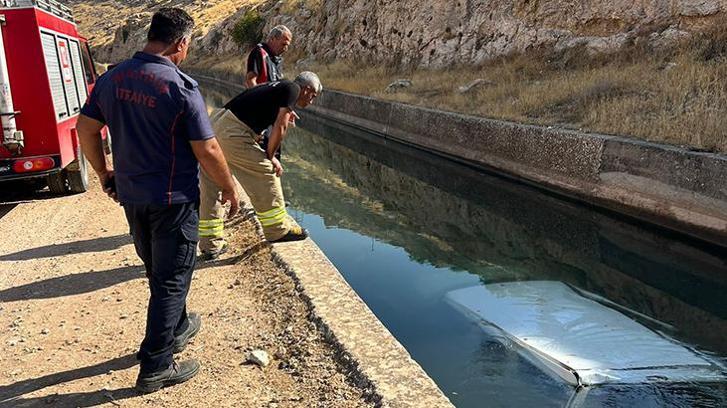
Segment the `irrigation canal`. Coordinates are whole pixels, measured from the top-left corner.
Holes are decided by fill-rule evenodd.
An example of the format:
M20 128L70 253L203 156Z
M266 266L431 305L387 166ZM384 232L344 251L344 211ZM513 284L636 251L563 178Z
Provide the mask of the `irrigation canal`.
M542 305L546 298L514 299L501 289L516 284L545 282L567 292L571 298L588 297L579 304L628 319L657 338L666 340L720 365L727 355L727 251L523 186L449 160L308 114L284 142L283 183L291 214L306 229L364 301L457 407L525 406L558 407L573 401L574 388L505 334L483 329L483 319L474 319L452 300L457 290L473 287L488 291L498 301L558 309L558 305ZM614 384L593 387L575 403L580 406L727 406L727 387L724 382L679 381L673 382L652 374L648 383ZM204 90L210 107L219 106L234 95L228 90L206 86ZM587 337L612 332L574 329L574 336L585 344L605 344L602 338ZM495 320L507 311L486 310ZM547 331L547 322L536 321L534 325ZM552 290L548 302L558 302ZM511 315L511 324L524 316ZM607 351L621 357L622 350ZM584 322L588 328L599 322Z

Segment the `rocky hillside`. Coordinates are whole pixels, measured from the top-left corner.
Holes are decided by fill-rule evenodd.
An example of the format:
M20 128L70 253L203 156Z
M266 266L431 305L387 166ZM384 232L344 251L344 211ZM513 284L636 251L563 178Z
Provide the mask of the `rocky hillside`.
M73 7L75 17L78 22L81 32L89 38L94 46L97 60L104 62L112 62L124 59L143 46L149 21L153 12L161 7L174 6L184 8L194 17L197 27L195 34L196 38L205 38L210 31L220 27L221 23L236 13L242 4L248 4L252 1L220 0L170 0L162 1L140 0L71 0L67 2ZM213 48L208 52L216 52Z
M656 46L670 43L718 22L727 8L727 0L616 0L608 1L586 0L460 0L454 1L428 0L413 6L411 2L383 0L169 0L164 2L104 0L74 0L74 5L82 26L98 43L108 45L99 54L100 59L111 61L125 57L142 42L149 12L162 5L178 5L190 11L198 22L201 41L198 55L224 55L239 51L239 47L231 40L229 32L245 11L255 8L264 16L266 30L279 22L290 26L295 34L294 45L297 57L312 56L320 61L343 59L424 67L444 66L453 61L463 64L478 63L501 55L541 48L561 49L581 46L594 53L614 51L634 41L647 41Z
M727 5L726 0L614 0L610 1L590 0L463 0L453 1L427 0L414 7L409 2L377 0L373 6L369 0L326 0L316 9L300 4L292 15L275 16L276 20L287 22L296 27L300 37L297 44L303 44L307 52L326 59L364 57L374 61L400 62L417 66L444 66L454 61L462 63L478 63L497 56L543 47L566 48L582 45L593 52L606 52L616 50L635 38L649 35L652 43L669 42L710 23Z

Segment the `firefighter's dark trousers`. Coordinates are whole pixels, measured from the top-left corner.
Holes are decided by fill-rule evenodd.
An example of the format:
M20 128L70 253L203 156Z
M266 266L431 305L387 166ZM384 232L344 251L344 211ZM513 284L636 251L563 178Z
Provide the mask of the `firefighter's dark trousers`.
M172 205L142 204L123 204L137 253L145 265L151 294L148 306L145 338L140 347L141 373L150 373L168 368L172 363L174 337L187 329L189 324L186 308L186 300L190 285L195 264L199 217L198 212L198 202Z

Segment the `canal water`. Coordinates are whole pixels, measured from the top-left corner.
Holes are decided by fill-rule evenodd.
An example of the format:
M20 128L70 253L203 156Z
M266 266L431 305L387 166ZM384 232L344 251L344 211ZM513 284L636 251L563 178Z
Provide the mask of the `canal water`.
M575 389L523 356L517 344L484 330L447 299L454 290L476 286L488 287L502 283L539 281L560 282L576 290L598 296L601 302L656 332L673 339L716 362L724 364L727 353L727 251L590 208L367 133L321 119L312 114L306 114L284 142L283 183L290 214L305 228L369 307L433 379L457 407L529 406L556 407L567 405ZM727 387L722 383L686 383L594 386L578 404L586 407L615 406L727 407ZM234 95L208 87L205 91L210 107L219 106Z

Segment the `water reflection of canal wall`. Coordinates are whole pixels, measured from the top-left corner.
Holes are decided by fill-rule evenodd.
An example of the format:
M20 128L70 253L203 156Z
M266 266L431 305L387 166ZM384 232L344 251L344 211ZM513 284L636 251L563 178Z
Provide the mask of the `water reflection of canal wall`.
M727 260L716 248L699 247L646 230L611 217L516 185L508 185L497 179L448 161L361 133L349 138L351 129L320 121L309 113L301 123L318 135L333 140L335 144L325 143L300 129L288 138L285 161L290 171L283 178L287 195L301 210L322 215L329 222L404 248L417 261L477 273L484 282L515 280L558 280L603 296L634 311L674 326L675 336L719 353L727 353L727 312L722 298L727 291Z
M481 164L564 194L717 243L727 242L727 192L723 187L727 172L727 156L703 153L611 136L584 133L550 127L532 126L452 113L335 91L324 92L312 110L327 118L354 125L437 152Z

